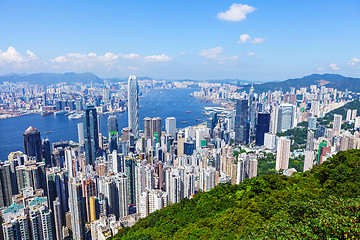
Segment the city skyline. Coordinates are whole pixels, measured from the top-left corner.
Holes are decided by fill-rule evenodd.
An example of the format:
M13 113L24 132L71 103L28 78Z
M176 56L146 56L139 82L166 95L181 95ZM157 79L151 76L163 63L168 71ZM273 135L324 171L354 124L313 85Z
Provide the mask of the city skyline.
M276 4L257 1L223 1L215 3L184 1L181 5L165 2L150 3L146 2L112 2L107 5L98 3L66 2L59 4L40 1L36 4L23 1L1 1L0 6L0 25L3 33L0 42L0 74L16 73L57 72L93 72L101 77L124 77L132 74L167 79L178 79L189 78L197 80L233 78L254 81L279 80L316 73L336 73L356 77L360 76L360 50L357 44L360 38L360 34L350 26L359 19L360 2L350 0L339 2L333 1L301 2L297 3L281 1ZM338 17L339 12L345 13Z

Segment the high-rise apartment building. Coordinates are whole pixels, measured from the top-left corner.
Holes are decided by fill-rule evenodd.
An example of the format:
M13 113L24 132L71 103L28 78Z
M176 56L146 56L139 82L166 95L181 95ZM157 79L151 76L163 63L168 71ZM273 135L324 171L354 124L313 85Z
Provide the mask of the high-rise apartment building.
M74 239L78 239L80 240L85 239L85 222L86 216L85 207L85 203L83 195L83 191L81 182L78 179L74 178L69 181L69 204L70 208L71 218L73 237Z
M139 138L139 102L138 97L139 93L139 89L136 77L134 75L130 75L128 81L128 123L130 128L131 128L135 138Z
M340 134L341 130L342 119L342 115L335 114L334 117L333 126L333 130L332 134L333 138L334 136L338 136Z
M275 166L276 171L288 169L290 153L290 149L291 141L288 139L284 137L280 137L278 140L277 149L276 164L276 168Z
M174 117L169 117L165 119L165 125L166 133L171 135L174 139L175 138L176 126L176 118Z

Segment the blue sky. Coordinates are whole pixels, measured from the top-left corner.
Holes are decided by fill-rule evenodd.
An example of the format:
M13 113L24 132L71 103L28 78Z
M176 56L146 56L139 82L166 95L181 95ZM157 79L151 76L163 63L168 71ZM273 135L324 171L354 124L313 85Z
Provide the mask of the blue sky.
M0 0L0 74L45 72L92 72L102 77L125 77L130 74L165 79L216 79L233 78L258 81L281 80L316 73L337 73L354 77L360 77L360 0L342 0L262 1L251 0L245 1L210 0L206 1L80 1L34 1Z

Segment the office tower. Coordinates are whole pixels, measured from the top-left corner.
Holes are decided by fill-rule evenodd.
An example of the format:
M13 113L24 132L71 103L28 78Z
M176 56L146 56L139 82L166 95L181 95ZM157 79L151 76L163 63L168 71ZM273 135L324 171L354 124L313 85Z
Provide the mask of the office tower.
M184 155L184 148L185 136L184 132L180 131L179 131L177 135L177 156L181 156Z
M311 130L316 130L317 128L317 117L309 117L308 122L308 129Z
M303 171L304 172L311 169L313 166L314 161L315 157L314 151L305 151L305 155Z
M252 142L255 136L256 126L256 114L257 104L254 95L254 90L253 85L252 85L249 92L249 104L248 102L249 109L249 118L248 116L249 122L249 142Z
M85 155L86 163L94 166L96 157L99 155L99 141L98 126L98 122L97 113L95 107L91 105L90 105L86 107L83 119L84 135Z
M26 155L36 157L36 161L40 162L41 161L42 161L41 149L42 147L40 133L37 129L31 126L24 132L23 136L24 140L24 147L25 153Z
M131 204L136 205L136 201L135 180L135 168L136 164L135 157L133 156L128 156L125 160L125 173L127 177L127 182L128 188L127 186L128 194L128 203Z
M45 161L46 167L50 168L52 166L51 157L51 145L49 139L44 139L42 142L42 156L44 160L45 158Z
M235 109L236 109L235 122L235 144L238 144L245 145L248 143L249 139L249 135L248 116L248 101L246 100L236 100L236 104Z
M147 139L151 138L151 129L152 119L149 117L145 117L143 120L144 136Z
M339 115L335 114L334 116L333 125L333 129L332 136L338 136L340 134L341 130L342 119L342 115Z
M283 132L294 127L295 125L295 109L294 105L290 104L281 104L278 109L278 115L277 128L277 132Z
M73 234L73 238L78 240L85 239L85 219L86 215L85 210L85 205L82 190L82 186L79 180L78 180L74 178L69 181L69 201L71 217L72 229Z
M7 161L3 163L2 164L0 170L1 183L3 192L3 205L6 206L10 206L12 202L13 189L11 167L10 163Z
M127 187L128 185L127 180L128 182L126 175L124 174L117 174L114 179L115 181L116 193L116 197L118 204L118 211L116 215L117 215L117 219L128 215L128 191Z
M238 184L241 182L243 182L246 178L250 178L258 176L257 175L257 166L258 162L257 159L240 159L238 160L237 169L237 173L236 184Z
M165 119L165 123L166 133L171 135L174 139L175 138L176 128L176 118L174 117L169 117Z
M290 149L291 141L288 139L284 137L280 137L278 140L277 148L276 165L276 171L288 169L290 153Z
M306 149L306 151L313 151L314 149L314 132L310 130L307 133Z
M114 150L117 150L118 142L118 124L116 115L110 115L108 119L108 124L109 142L109 148L111 154Z
M321 126L321 125L317 127L316 131L316 135L315 135L317 139L321 137L325 137L326 133L326 128L325 126Z
M139 100L138 102L139 89L136 77L134 75L130 75L128 81L128 126L131 128L135 138L139 138Z
M56 239L63 239L62 222L63 224L61 209L59 198L56 198L54 202L53 203L54 214L55 232Z
M195 149L195 145L194 141L188 141L190 142L185 142L184 145L184 155L189 155L189 156L193 155L193 153Z
M204 146L206 146L206 142L205 137L206 136L209 134L209 129L207 128L200 128L196 129L196 148L200 148ZM179 140L178 143L179 145Z
M84 146L85 142L84 135L84 126L82 122L77 124L78 131L78 135L79 149L81 153L84 152Z
M264 145L264 135L269 132L270 120L270 114L268 113L259 113L258 116L258 118L256 130L256 144L257 146L261 146Z

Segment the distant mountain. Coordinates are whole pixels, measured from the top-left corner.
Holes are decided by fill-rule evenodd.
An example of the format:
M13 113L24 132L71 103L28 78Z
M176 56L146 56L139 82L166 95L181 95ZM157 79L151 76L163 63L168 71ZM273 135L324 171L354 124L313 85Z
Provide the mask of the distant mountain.
M71 72L62 74L54 73L46 73L24 74L11 74L0 76L0 82L8 81L9 82L28 82L32 84L51 84L63 82L72 83L82 82L85 83L103 83L103 80L94 74L92 73L76 73Z
M290 90L290 87L294 87L298 89L302 87L310 87L310 85L325 86L329 88L335 88L339 90L345 91L346 88L354 92L360 92L360 78L355 78L347 77L337 74L313 74L301 78L289 79L284 81L276 82L269 82L258 84L254 86L256 92L266 92L270 90L278 90L283 89L281 90L285 92ZM248 85L244 85L244 90L247 90L251 87Z

